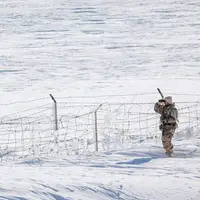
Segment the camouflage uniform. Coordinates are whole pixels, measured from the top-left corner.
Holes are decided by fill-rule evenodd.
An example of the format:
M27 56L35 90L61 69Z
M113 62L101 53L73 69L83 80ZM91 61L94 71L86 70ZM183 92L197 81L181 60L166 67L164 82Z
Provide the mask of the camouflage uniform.
M177 127L178 117L178 112L176 108L175 109L175 104L172 103L172 99L168 102L170 103L162 102L157 102L154 107L155 112L161 114L160 121L160 127L159 127L162 132L162 143L167 155L170 156L173 152L173 145L171 141L175 131ZM166 99L168 98L170 97L166 97Z

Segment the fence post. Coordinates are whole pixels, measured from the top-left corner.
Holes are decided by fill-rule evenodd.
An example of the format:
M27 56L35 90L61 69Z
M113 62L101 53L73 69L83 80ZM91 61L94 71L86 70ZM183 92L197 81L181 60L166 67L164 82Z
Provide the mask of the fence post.
M95 124L95 151L99 152L98 151L98 122L97 113L100 108L102 105L101 103L97 108L97 110L96 108L94 112Z
M57 111L57 103L55 99L51 93L50 96L54 103L54 124L55 122L54 126L54 130L57 131L58 129L58 124Z

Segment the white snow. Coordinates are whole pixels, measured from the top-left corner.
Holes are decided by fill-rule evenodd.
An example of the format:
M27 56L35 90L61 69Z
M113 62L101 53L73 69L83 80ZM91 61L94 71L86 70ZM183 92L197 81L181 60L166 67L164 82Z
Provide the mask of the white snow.
M200 146L198 109L200 97L199 67L200 37L200 3L196 0L191 1L181 0L146 0L142 1L98 0L55 0L1 0L0 5L0 148L1 157L0 168L0 199L19 200L85 200L90 199L159 200L193 200L200 199ZM158 115L153 113L153 103L160 97L156 90L157 86L161 88L165 96L172 95L180 111L180 125L173 140L175 153L172 158L167 158L162 148L158 126ZM93 141L87 149L85 141L93 140L94 124L89 128L88 124L94 122L94 109L104 103L98 114L99 119L102 123L98 128L100 139L99 153L93 152L94 148ZM67 141L63 136L69 131L67 136L75 135L76 140L81 133L76 131L83 128L88 137L83 138L83 151L74 153L73 148L80 150L75 140L72 146L68 147L55 143L58 139ZM58 102L59 126L59 132L52 131L52 126L47 127L52 115L52 101L48 94L53 94ZM141 123L132 123L127 130L126 122L137 112L147 113L139 117L139 121L146 119ZM77 119L69 117L92 112L92 114ZM42 147L43 143L50 141L47 149ZM16 125L11 125L7 122L16 122ZM149 123L153 126L144 129ZM45 135L41 134L41 130L46 131ZM126 132L116 132L124 130L126 126ZM132 112L129 116L127 110ZM125 120L120 124L121 119ZM34 123L29 123L34 119Z
M190 139L188 140L183 139L175 142L175 154L173 158L167 158L164 154L159 142L155 144L151 142L147 144L135 145L130 149L125 149L121 151L112 151L94 155L57 157L45 158L41 160L35 158L31 158L18 162L1 163L1 168L0 173L2 177L0 181L1 188L0 189L1 193L0 198L4 199L55 199L59 200L68 199L100 199L124 199L128 200L139 199L168 199L172 200L181 199L199 199L200 195L199 183L200 175L199 177L200 147L200 138L195 140Z

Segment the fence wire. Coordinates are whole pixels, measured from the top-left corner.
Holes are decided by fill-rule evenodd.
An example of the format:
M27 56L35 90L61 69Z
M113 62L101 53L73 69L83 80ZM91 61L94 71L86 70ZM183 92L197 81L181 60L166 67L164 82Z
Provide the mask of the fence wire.
M1 160L19 159L31 156L43 157L44 156L66 155L75 154L87 154L95 151L96 141L98 142L98 150L103 151L131 147L136 143L141 143L148 140L160 137L159 122L159 115L154 112L154 102L145 103L133 102L122 103L118 102L97 104L99 103L69 101L63 102L63 98L62 101L57 103L58 110L57 115L58 130L54 130L55 119L54 104L42 104L34 108L24 109L20 112L15 112L11 114L0 117L0 154ZM200 102L177 102L177 106L179 113L179 125L176 133L176 137L186 135L199 134L200 120ZM98 140L95 136L96 132L98 135ZM33 101L28 101L32 103ZM95 118L96 111L96 120Z

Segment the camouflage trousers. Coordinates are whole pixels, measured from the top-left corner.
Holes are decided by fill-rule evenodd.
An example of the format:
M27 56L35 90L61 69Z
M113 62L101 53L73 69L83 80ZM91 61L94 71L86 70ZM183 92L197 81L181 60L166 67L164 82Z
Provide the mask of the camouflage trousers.
M175 128L171 126L167 126L163 128L162 133L162 140L163 148L164 148L166 152L165 152L168 156L172 156L171 155L173 152L173 147L172 140L175 130Z

